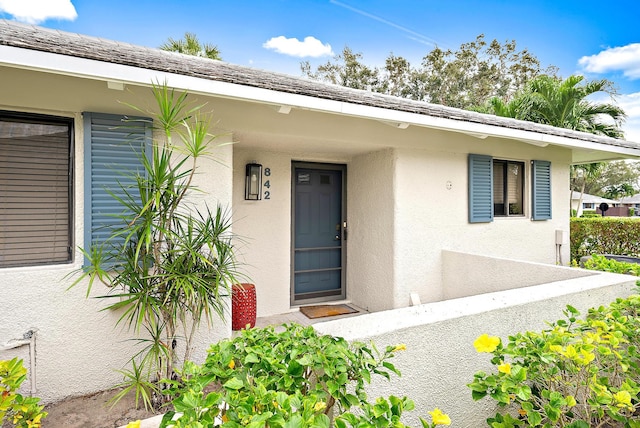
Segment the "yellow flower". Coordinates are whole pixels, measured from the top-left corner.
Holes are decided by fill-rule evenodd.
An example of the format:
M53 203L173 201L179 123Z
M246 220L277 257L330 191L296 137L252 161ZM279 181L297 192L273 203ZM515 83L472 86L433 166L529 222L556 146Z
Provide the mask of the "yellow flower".
M133 422L129 422L126 426L126 428L140 428L141 421L139 420L137 420Z
M398 344L400 345L396 345L392 352L403 351L405 351L407 349L405 344Z
M518 410L518 414L523 417L527 416L528 412L525 409L521 408Z
M323 401L318 401L314 406L314 411L317 412L324 410L326 407L326 403Z
M511 367L509 363L503 363L498 366L498 371L502 373L509 374L511 373Z
M235 362L233 359L229 362L228 366L230 369L234 369L235 367Z
M444 414L439 408L436 408L432 411L427 412L431 415L433 424L436 425L450 425L451 421L448 415Z
M494 351L500 343L500 339L496 336L489 336L485 333L476 339L473 344L477 352L482 353L490 353Z

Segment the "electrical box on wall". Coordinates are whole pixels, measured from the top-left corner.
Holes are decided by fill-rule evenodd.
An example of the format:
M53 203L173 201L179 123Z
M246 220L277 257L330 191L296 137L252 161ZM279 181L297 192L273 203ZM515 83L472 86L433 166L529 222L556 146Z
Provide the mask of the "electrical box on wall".
M563 230L556 230L555 233L555 241L556 245L562 245L566 243L567 243L567 232Z

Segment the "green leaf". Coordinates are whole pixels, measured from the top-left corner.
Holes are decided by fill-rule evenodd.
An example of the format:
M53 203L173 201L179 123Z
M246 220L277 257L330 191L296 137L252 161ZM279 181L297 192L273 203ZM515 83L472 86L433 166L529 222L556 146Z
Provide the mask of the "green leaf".
M527 414L527 420L530 426L534 427L540 425L542 421L542 417L539 412L531 411L530 410Z
M590 428L590 425L582 420L576 420L578 421L574 421L567 425L566 428ZM633 428L633 425L630 425L631 428Z
M514 381L519 383L524 382L527 378L527 369L518 365L515 365L512 369L511 373L511 377Z
M358 424L358 419L354 414L347 412L342 414L336 419L343 419L347 421L350 425L354 427Z
M243 381L235 377L233 378L232 378L226 382L225 382L223 386L227 389L238 390L243 389L244 385Z
M175 414L175 412L173 411L169 411L164 414L164 415L159 426L159 428L166 428L168 423L171 422Z
M474 391L476 390L472 391L472 399L475 401L482 399L487 396L487 392L483 391Z
M340 418L336 418L334 422L336 428L347 428L347 425L344 420Z
M303 418L299 415L293 415L289 420L285 422L284 428L304 428L304 423Z
M290 362L287 368L287 373L292 376L297 377L301 377L304 371L304 367L296 361L295 360Z
M314 417L313 423L311 424L311 428L329 428L330 424L330 420L328 416L324 414L319 414Z
M579 315L580 313L576 308L570 305L567 305L566 307L569 312L575 315Z
M258 356L254 353L249 353L245 358L243 361L244 364L256 363L260 362L260 360Z
M360 401L357 396L356 396L352 394L346 394L345 397L344 397L350 406L358 406L360 403Z

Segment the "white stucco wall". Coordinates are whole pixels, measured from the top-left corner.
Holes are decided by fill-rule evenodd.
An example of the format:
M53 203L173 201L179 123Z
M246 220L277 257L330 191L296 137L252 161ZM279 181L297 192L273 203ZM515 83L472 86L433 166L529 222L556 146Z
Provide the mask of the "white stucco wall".
M416 402L416 410L406 413L405 422L412 426L420 426L418 416L429 418L428 412L438 407L452 418L452 427L486 427L486 418L496 413L494 402L488 398L474 403L468 385L473 379L473 374L479 370L492 370L489 354L477 354L472 342L483 333L498 336L505 340L511 334L527 331L539 331L547 327L544 321L553 321L564 318L562 311L569 303L584 314L588 308L607 304L634 291L635 277L603 273L597 275L512 290L497 292L380 312L315 324L314 328L322 333L343 337L351 341L375 342L379 350L388 345L406 344L408 350L398 353L391 361L402 373L401 377L392 377L390 382L378 376L368 389L370 401L374 403L376 396L407 396Z
M396 154L396 196L394 240L395 244L394 263L394 291L393 308L409 305L411 292L418 293L422 302L439 301L445 297L442 288L441 249L550 264L556 263L555 230L562 230L568 235L569 227L568 152L560 149L546 148L489 138L482 140L461 135L434 133L433 139L425 143L425 149L397 149ZM493 222L472 224L468 222L468 153L486 154L497 158L525 162L525 215L521 217L495 218ZM530 161L536 159L552 161L553 220L531 221ZM564 264L569 260L569 245L563 245L562 250Z
M567 181L569 152L561 149L545 148L494 139L482 140L464 135L433 131L429 134L414 132L406 142L409 147L377 149L351 157L321 157L303 153L268 151L242 146L252 141L237 141L234 151L234 230L245 240L242 251L249 276L257 287L259 317L289 311L291 240L291 160L344 163L347 167L347 299L369 312L410 305L410 295L415 292L423 302L438 301L448 297L443 290L442 249L548 264L556 264L556 230L562 230L568 237L569 219ZM472 224L468 222L468 153L490 154L496 158L522 161L525 165L525 216L495 219L492 223ZM533 222L530 218L530 161L536 159L550 160L552 165L553 220ZM244 165L255 160L270 170L270 200L244 201ZM561 251L564 264L569 258L569 245L563 245ZM412 141L416 137L429 135L429 141Z
M386 310L394 294L394 244L395 199L394 194L396 190L394 177L395 163L394 150L386 149L355 157L348 165L349 184L348 189L348 214L349 222L347 280L347 297L356 305L368 311Z
M128 101L138 100L142 105L152 105L148 89L141 89L138 97L133 92L111 92L112 104L103 99L101 107L91 106L94 102L92 92L55 86L43 97L38 96L39 84L30 91L24 86L15 95L12 91L4 92L1 109L75 117L75 139L73 195L73 237L76 248L73 263L53 266L21 267L0 269L0 345L14 339L21 339L24 333L31 329L36 329L36 366L29 368L29 348L25 346L7 351L0 350L0 360L17 356L23 359L30 372L36 369L37 395L46 403L111 388L122 381L122 376L114 371L125 368L131 356L140 350L140 346L129 340L134 335L114 326L121 313L100 310L109 302L86 297L87 283L80 283L75 288L67 290L72 281L66 276L81 266L83 258L77 247L84 247L84 205L83 124L80 112L85 110L117 112L132 114L131 110L115 101L120 96ZM232 190L232 147L228 145L213 149L213 158L200 160L200 172L193 181L203 192L194 192L190 198L191 203L201 207L206 202L213 210L218 202L230 210ZM196 348L192 358L202 362L209 344L231 335L231 325L215 319L210 329L205 322L194 341ZM91 296L107 293L106 287L95 283ZM56 90L69 91L65 96L56 98ZM230 136L222 136L219 142L229 141ZM28 392L29 384L28 379L23 388Z

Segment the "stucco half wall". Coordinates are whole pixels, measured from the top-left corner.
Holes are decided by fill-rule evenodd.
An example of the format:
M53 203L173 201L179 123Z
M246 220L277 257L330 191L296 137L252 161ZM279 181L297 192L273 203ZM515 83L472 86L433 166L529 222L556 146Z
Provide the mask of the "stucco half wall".
M361 316L315 324L314 328L322 333L343 337L351 341L375 342L380 350L389 345L406 344L407 350L396 354L392 362L403 374L388 381L377 377L368 388L369 399L373 400L380 396L407 396L416 402L416 410L406 414L405 422L412 426L420 426L419 416L428 418L427 412L438 407L450 416L454 427L486 427L486 418L495 414L497 408L489 398L474 403L468 385L473 379L473 374L479 370L492 370L488 354L477 354L472 343L482 333L498 336L506 340L508 335L526 331L540 331L546 327L545 322L563 319L563 311L568 303L584 313L589 308L607 304L619 297L626 297L634 292L635 277L604 273L596 273L588 276L517 289L502 291L362 315Z
M442 255L442 264L444 300L518 288L567 280L575 278L581 278L594 275L593 271L540 263L526 262L504 258L500 258L443 250Z

